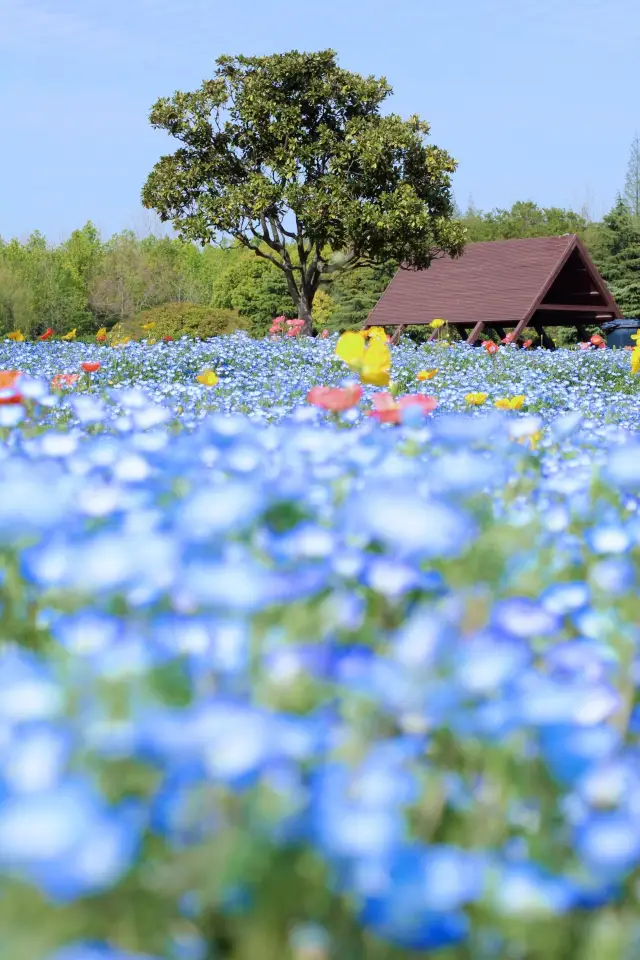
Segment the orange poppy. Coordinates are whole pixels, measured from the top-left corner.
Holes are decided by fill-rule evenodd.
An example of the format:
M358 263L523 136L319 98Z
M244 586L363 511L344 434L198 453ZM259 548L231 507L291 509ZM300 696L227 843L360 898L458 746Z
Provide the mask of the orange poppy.
M496 354L499 350L499 345L491 341L484 341L483 346L487 353L487 354L491 355Z

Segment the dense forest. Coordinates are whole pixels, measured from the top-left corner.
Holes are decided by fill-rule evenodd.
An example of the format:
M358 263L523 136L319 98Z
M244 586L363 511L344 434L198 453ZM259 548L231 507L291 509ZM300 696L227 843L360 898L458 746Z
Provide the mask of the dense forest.
M175 328L179 331L182 311L206 319L209 310L224 316L227 329L234 319L254 336L264 336L274 316L292 316L292 305L282 273L267 261L235 245L200 247L165 236L138 237L130 230L104 240L90 222L57 246L50 246L38 232L25 242L0 240L0 336L19 329L26 337L36 337L50 326L59 336L75 329L77 337L92 337L100 327L139 330L150 310L169 305ZM518 202L509 210L478 211L472 207L459 215L466 228L469 242L573 233L582 237L626 316L640 318L640 170L633 180L633 152L625 189L600 223L567 209L541 208L532 202ZM314 303L315 329L342 330L360 326L395 271L395 263L338 275L321 286ZM636 159L640 158L640 143L634 143ZM191 332L198 333L198 324L189 324Z

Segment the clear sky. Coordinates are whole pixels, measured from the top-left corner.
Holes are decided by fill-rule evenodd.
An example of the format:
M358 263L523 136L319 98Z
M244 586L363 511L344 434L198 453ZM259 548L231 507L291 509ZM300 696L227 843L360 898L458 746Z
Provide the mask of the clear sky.
M24 237L38 228L54 243L91 218L106 236L129 226L144 231L150 223L139 202L140 188L158 156L171 150L171 140L148 126L148 109L159 96L194 88L213 72L215 58L222 54L263 54L288 50L337 49L342 66L362 73L386 76L396 91L390 108L404 116L417 112L432 125L432 141L451 152L460 161L454 183L457 200L465 208L470 197L482 209L507 206L519 199L532 199L541 205L590 206L593 217L606 211L623 185L630 145L640 125L640 1L634 0L318 0L314 3L289 0L0 0L0 235Z

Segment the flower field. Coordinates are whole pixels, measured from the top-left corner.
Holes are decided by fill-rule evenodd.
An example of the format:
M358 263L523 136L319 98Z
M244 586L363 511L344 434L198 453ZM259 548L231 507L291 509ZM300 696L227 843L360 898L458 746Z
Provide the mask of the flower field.
M640 952L640 515L640 382L623 350L475 350L464 345L394 346L386 376L380 344L293 337L259 341L238 334L205 342L128 343L118 347L58 340L0 342L0 956L18 960L406 960L420 953L458 960L631 960Z

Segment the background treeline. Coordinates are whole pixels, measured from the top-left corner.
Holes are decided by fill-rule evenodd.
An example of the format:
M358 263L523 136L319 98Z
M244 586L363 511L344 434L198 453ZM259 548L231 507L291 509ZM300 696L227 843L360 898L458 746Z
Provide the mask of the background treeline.
M200 248L166 236L139 237L129 230L105 240L90 222L55 247L37 232L25 242L0 240L0 336L16 329L33 338L51 326L58 335L76 328L78 337L93 336L102 325L136 335L144 323L158 316L164 334L178 335L183 331L206 336L240 326L255 336L264 336L274 316L295 314L282 273L268 262L236 246ZM531 202L518 202L509 210L480 211L471 207L461 215L470 242L577 233L585 242L626 317L640 317L640 198L624 195L598 224L571 210L542 208ZM396 264L391 263L338 276L320 289L313 306L316 329L343 330L360 326L395 272Z

